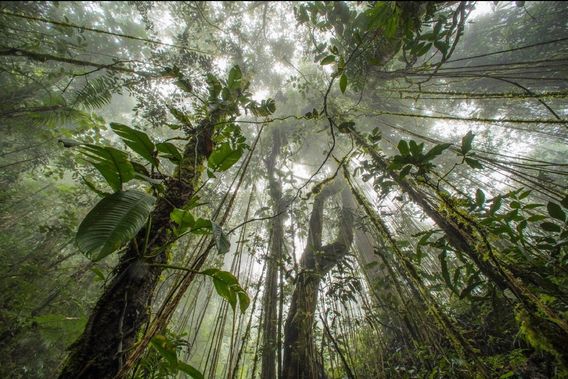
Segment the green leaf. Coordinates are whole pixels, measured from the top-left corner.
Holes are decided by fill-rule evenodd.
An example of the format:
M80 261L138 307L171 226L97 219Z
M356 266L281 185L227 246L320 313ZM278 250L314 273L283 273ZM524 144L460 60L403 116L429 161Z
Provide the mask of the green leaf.
M548 202L547 207L548 212L550 216L556 219L564 222L566 219L566 215L562 209L560 205L557 204L552 202Z
M560 226L556 224L549 222L545 222L541 224L542 229L549 232L560 232L561 230Z
M146 133L134 129L122 124L116 123L109 123L114 132L119 135L125 144L153 165L157 167L159 163L154 154L155 146Z
M88 158L88 162L92 164L101 174L116 193L122 189L122 184L134 179L135 175L135 171L134 168L130 162L126 153L111 147L107 147L88 144L80 147L82 154Z
M194 367L186 363L182 362L178 362L177 365L178 369L182 371L190 376L195 379L203 379L204 377L202 373Z
M170 215L170 219L177 224L176 232L175 230L177 236L183 233L187 230L193 227L195 223L195 220L193 216L189 211L183 209L175 208Z
M347 86L347 81L348 83L347 76L346 77L345 73L343 73L340 78L339 83L340 89L342 93L345 93Z
M400 179L402 179L407 175L409 174L412 168L412 165L407 165L400 171L399 175Z
M191 230L192 233L197 234L210 234L212 231L212 222L209 220L201 218L198 218L195 222Z
M221 227L221 226L216 223L212 222L212 223L213 234L215 241L219 254L226 254L230 249L230 242L227 236Z
M156 148L161 154L159 155L177 164L182 160L182 155L174 144L167 142L162 142L164 143L160 143L156 144Z
M465 158L465 162L472 168L477 169L483 169L483 167L479 161L475 159L469 158Z
M410 150L409 149L408 143L404 140L400 140L397 146L397 147L403 157L409 155Z
M239 160L243 153L243 149L240 147L234 150L228 142L221 145L221 146L215 149L208 159L208 166L214 171L226 171L231 167Z
M472 148L472 144L473 138L476 136L470 131L462 138L461 151L462 155L466 155Z
M484 193L481 189L477 189L476 194L476 201L475 199L476 204L478 207L482 207L484 205L485 201L486 198Z
M96 276L99 280L104 281L106 279L104 275L101 270L95 267L94 267L90 269Z
M60 138L59 137L58 142L63 144L63 147L68 148L83 145L83 143L72 139L66 138Z
M238 65L234 65L230 70L227 82L227 86L231 89L235 89L240 87L242 77L242 73L240 68Z
M320 63L320 65L328 65L334 63L335 63L336 59L337 58L333 55L329 55L323 59Z
M158 352L161 356L165 358L172 367L177 367L178 365L177 354L175 348L169 342L165 336L161 335L156 335L150 340L151 344Z
M442 276L447 286L451 289L455 288L454 287L451 280L446 259L447 258L447 254L446 250L443 250L439 255L440 266L442 271Z
M471 294L472 291L481 284L482 284L482 281L477 281L475 282L470 284L466 287L460 292L459 297L461 299L463 299Z
M237 294L239 300L239 304L241 312L242 313L244 314L249 306L250 304L250 298L246 292L244 291L238 291Z
M431 160L442 153L442 152L447 149L452 145L448 143L442 143L444 144L439 144L435 146L426 153L425 156L424 160L426 161L430 161Z
M177 120L181 122L185 125L191 127L192 125L190 119L187 115L182 112L171 106L167 106L170 112ZM220 93L220 88L219 91Z
M561 203L563 207L568 209L568 195L566 195L561 202Z
M118 192L102 199L87 215L80 224L76 237L76 241L79 248L91 261L97 261L105 257L118 249L133 238L144 225L152 209L155 198L143 192L130 190L123 192Z
M492 200L492 204L489 210L489 214L492 216L499 210L502 204L502 198L501 196L497 196Z
M410 140L409 142L409 146L411 155L416 156L416 157L421 155L424 145L423 143L419 144L417 144L414 140Z
M215 269L208 269L201 272L201 274L212 277L215 288L218 294L228 301L234 311L235 311L237 300L239 300L241 312L244 313L250 304L250 298L240 286L236 277L232 273Z
M214 286L218 294L229 302L234 312L236 307L237 301L237 295L233 292L228 284L214 276L213 279Z

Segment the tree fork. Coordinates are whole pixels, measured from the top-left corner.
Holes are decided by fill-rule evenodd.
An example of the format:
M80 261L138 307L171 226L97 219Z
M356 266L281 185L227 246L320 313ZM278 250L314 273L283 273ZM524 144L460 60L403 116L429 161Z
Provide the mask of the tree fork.
M353 240L353 228L352 230L354 204L347 188L342 190L342 207L339 230L333 243L322 246L323 211L325 200L341 189L336 182L327 186L316 196L309 222L308 238L305 250L300 262L301 270L296 280L296 285L292 298L284 331L284 348L283 379L319 379L325 377L313 340L313 328L317 303L319 286L322 279L347 253Z

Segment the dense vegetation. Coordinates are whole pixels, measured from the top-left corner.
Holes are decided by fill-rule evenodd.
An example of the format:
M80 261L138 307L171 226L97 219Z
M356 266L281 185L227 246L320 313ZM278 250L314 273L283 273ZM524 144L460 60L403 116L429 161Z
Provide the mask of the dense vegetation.
M0 189L0 377L5 378L392 378L568 378L568 103L568 29L563 2L315 2L0 2Z

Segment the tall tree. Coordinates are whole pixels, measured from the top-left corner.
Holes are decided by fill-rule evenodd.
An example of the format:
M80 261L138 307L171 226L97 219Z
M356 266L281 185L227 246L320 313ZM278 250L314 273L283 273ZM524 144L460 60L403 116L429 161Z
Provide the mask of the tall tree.
M308 236L305 249L299 264L300 270L296 279L293 293L284 330L284 349L283 378L290 379L294 378L311 379L321 378L325 376L319 356L315 349L313 331L320 284L323 278L349 251L353 238L353 231L352 227L354 206L348 187L341 188L341 183L337 181L329 185L324 186L315 198L309 222ZM341 191L342 206L337 233L333 242L325 245L323 243L324 205L332 196Z

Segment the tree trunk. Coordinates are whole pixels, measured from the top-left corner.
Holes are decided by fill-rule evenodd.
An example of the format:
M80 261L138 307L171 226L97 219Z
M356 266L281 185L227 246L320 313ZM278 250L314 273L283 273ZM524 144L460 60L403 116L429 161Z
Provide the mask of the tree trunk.
M513 276L510 270L500 263L487 245L488 243L475 235L471 227L444 215L430 204L422 192L417 189L411 182L400 178L398 174L388 169L388 165L384 158L352 127L347 130L354 138L357 144L366 150L372 157L378 169L395 181L404 192L443 230L451 246L457 250L465 253L488 279L494 283L502 290L510 290L524 308L523 327L532 333L536 333L544 340L542 344L560 360L564 365L568 365L568 350L564 347L568 346L568 325L565 320L545 304L535 295L528 290L518 277Z
M325 187L315 199L310 219L307 245L300 263L300 272L296 280L296 286L292 298L287 320L284 330L284 350L283 379L316 379L325 378L323 368L315 348L313 338L313 326L315 317L319 286L322 279L345 255L348 251L353 239L353 232L352 228L353 218L352 214L354 207L351 195L346 187L342 192L342 209L339 230L334 242L322 247L322 232L323 210L325 200L338 191L339 187L335 184Z
M71 352L59 377L61 379L91 378L96 379L113 378L121 368L125 359L130 351L143 324L148 320L152 296L163 268L158 266L167 262L167 247L170 243L171 229L170 213L176 208L182 208L192 197L201 175L201 169L212 150L211 134L220 114L214 111L209 120L203 120L198 127L196 135L191 137L187 145L175 176L167 180L165 197L159 198L150 216L150 229L142 228L128 246L126 251L121 257L112 280L99 299L93 310L83 333L70 348Z
M269 188L274 212L277 216L272 219L271 228L271 248L267 258L267 275L265 283L265 290L263 300L264 317L263 328L263 339L261 379L273 379L277 377L276 372L277 329L278 323L277 305L278 297L277 291L278 285L278 275L283 255L283 251L284 235L283 226L285 206L282 200L282 186L275 172L276 160L282 145L282 141L278 129L273 129L272 147L271 154L265 161L269 182Z

